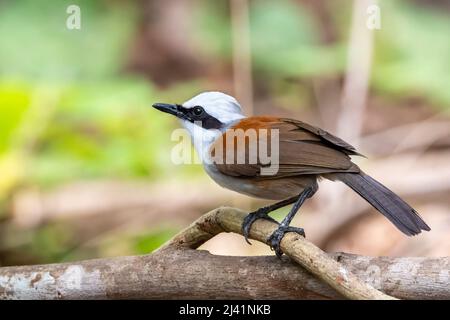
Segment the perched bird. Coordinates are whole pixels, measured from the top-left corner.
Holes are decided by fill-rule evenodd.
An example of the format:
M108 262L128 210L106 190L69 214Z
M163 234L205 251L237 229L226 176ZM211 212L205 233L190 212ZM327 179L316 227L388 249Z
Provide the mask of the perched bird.
M341 139L321 129L298 120L268 116L245 117L242 113L240 105L235 98L220 92L204 92L181 104L154 103L154 108L178 117L191 136L193 143L207 173L215 182L224 187L240 193L259 198L282 201L259 209L247 215L242 225L243 233L247 242L251 224L259 218L275 221L267 214L281 207L293 204L290 211L267 241L277 256L281 256L280 242L286 232L296 232L304 236L304 229L289 226L291 221L306 199L312 197L318 188L318 180L322 178L343 182L367 201L393 223L400 231L409 236L418 234L423 230L430 231L429 227L414 209L389 189L365 173L351 161L350 156L359 154L352 146ZM250 146L233 143L237 139L227 139L227 135L240 129L245 132L251 130L258 132L268 131L274 138L276 133L276 148L272 146L273 151L277 151L277 170L272 174L262 174L262 170L269 165L258 158L253 163L244 161L239 163L235 159L250 159ZM231 163L226 161L226 155L231 153L235 155ZM253 143L262 143L257 134L257 139ZM223 153L217 157L216 152L222 149ZM245 141L252 143L250 134Z

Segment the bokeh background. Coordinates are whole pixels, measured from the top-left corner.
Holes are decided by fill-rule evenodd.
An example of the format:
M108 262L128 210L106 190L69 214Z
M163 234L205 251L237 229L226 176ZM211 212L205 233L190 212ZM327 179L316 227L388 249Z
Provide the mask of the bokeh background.
M364 170L390 187L414 206L431 226L432 231L414 238L405 237L354 193L341 184L323 181L317 195L303 207L293 223L305 228L308 238L326 251L342 251L370 255L404 255L441 256L450 254L450 7L447 0L380 0L381 29L371 31L366 26L371 0L323 0L181 0L99 1L2 0L0 4L0 266L56 262L99 257L149 253L203 213L221 205L232 205L251 210L268 203L239 195L216 186L198 165L175 166L170 160L172 130L179 126L176 120L149 107L153 102L182 102L201 91L218 90L234 95L240 100L247 114L270 114L297 118L322 127L346 139L369 158L354 158ZM247 245L239 235L222 234L202 246L216 254L241 255L271 254L263 244ZM67 8L71 3L81 7L81 30L66 29ZM275 218L282 218L288 208L274 213Z

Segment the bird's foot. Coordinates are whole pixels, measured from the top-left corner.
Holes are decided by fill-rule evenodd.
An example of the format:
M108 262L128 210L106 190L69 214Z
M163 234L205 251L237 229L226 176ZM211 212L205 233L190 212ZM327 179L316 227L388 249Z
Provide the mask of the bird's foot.
M303 228L294 227L288 226L281 226L276 230L275 230L271 236L267 239L268 244L270 245L271 249L275 251L277 257L281 258L283 252L282 252L280 247L280 243L282 239L287 232L293 232L297 233L302 236L305 237L305 233Z
M268 210L264 207L248 214L245 218L242 224L242 231L246 242L251 245L251 244L248 239L250 229L253 223L258 219L263 219L274 222L278 224L278 223L275 219L271 218L268 214Z

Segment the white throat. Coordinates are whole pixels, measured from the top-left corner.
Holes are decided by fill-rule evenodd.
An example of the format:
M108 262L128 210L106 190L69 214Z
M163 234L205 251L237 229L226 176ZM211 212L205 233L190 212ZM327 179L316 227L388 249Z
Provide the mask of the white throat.
M233 125L234 121L225 126L222 130L214 129L205 129L188 121L182 121L184 128L188 131L191 138L192 143L201 161L205 164L210 162L210 153L209 153L211 146L224 132L227 129ZM246 118L242 114L241 117L235 120Z

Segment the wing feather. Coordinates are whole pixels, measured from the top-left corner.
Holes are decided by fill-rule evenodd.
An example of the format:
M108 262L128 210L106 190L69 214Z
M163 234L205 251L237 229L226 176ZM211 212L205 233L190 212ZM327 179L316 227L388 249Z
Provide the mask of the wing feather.
M227 164L225 160L225 153L221 163L215 162L216 168L223 174L236 177L259 177L269 179L309 174L322 174L336 172L359 172L359 168L352 162L349 156L358 154L354 147L342 140L320 129L296 120L267 117L261 117L263 121L258 121L258 117L253 117L239 121L232 129L247 129L253 127L260 127L279 130L279 171L273 176L261 176L260 172L264 165L259 162L255 164L249 164L247 160L248 159L249 149L246 144L243 149L238 143L234 143L234 147L228 147L226 141L226 132L224 135L222 141L216 142L211 148L214 155L216 148L221 146L227 153L231 151L235 153L235 160L240 155L246 158L246 163L242 164L235 163Z

